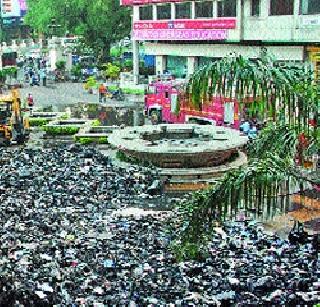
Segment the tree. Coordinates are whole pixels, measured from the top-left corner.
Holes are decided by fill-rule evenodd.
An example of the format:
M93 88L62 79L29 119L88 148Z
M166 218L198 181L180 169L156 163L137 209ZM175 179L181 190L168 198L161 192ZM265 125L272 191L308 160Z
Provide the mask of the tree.
M74 65L73 65L71 69L71 73L74 74L72 75L78 78L82 77L81 76L81 66L78 64Z
M216 96L237 100L240 105L240 110L247 106L251 115L258 115L261 119L266 121L271 119L275 121L279 113L288 114L283 118L290 126L298 124L299 129L305 130L310 128L308 122L312 114L318 114L318 105L319 93L318 88L313 81L313 71L311 65L306 65L302 67L290 65L283 67L278 65L267 56L262 59L258 59L254 61L249 60L241 56L236 57L229 56L199 69L190 80L187 86L186 91L190 104L196 109L200 110L202 106Z
M253 211L260 215L269 217L280 211L288 209L290 200L289 196L293 185L299 185L301 190L305 183L320 184L320 178L309 178L303 175L295 165L294 160L298 138L296 130L283 125L270 125L249 148L249 158L248 165L235 170L230 171L210 189L193 194L192 198L178 205L177 212L179 228L177 232L177 219L173 220L172 227L175 240L172 246L179 260L190 258L201 258L206 249L206 245L215 224L235 217L240 210L248 212Z
M66 66L66 61L61 60L56 62L56 67L57 69L63 71L61 70L65 70Z
M95 1L83 0L29 0L28 4L29 8L25 20L27 24L40 33L51 34L50 26L53 18L56 18L56 24L62 25L57 35L64 35L67 31L84 37L86 43L95 51L96 55L102 57L109 53L110 44L124 37L129 35L131 27L130 8L120 6L119 1L109 0L99 0Z
M226 58L202 68L194 74L189 83L186 91L189 104L198 109L215 95L226 97L234 97L242 104L251 99L254 111L259 112L263 118L270 119L270 123L249 147L247 165L229 172L211 188L205 191L195 193L192 198L180 204L177 209L178 223L178 230L173 230L176 239L172 246L176 252L178 259L191 258L200 258L205 251L207 243L215 223L234 217L240 208L245 211L253 210L258 213L269 214L278 210L284 210L289 203L289 195L292 190L293 182L303 190L306 183L320 184L320 177L311 178L307 176L299 169L295 163L296 154L302 140L303 146L307 151L312 147L318 150L320 146L319 130L317 126L311 127L309 123L310 113L318 108L318 90L311 76L312 72L307 69L295 69L275 67L272 63L254 62L240 58ZM281 119L274 116L280 108L285 108L284 117ZM172 229L177 229L177 220L173 220ZM309 142L303 141L306 136ZM297 106L300 108L296 115Z
M106 77L111 79L114 80L118 79L120 74L120 67L119 67L116 65L114 65L110 63L108 63L106 69Z
M85 87L88 91L88 92L92 94L93 92L93 87L94 89L97 85L97 82L95 78L92 76L90 76L87 80L86 84L85 82Z

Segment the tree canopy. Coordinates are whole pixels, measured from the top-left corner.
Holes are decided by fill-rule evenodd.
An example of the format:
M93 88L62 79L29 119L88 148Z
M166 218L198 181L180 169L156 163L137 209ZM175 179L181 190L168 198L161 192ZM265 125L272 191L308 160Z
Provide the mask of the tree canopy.
M72 34L81 35L87 44L93 48L97 55L104 55L109 49L111 43L129 35L131 28L130 8L120 6L119 1L111 0L97 0L93 1L85 0L28 0L28 12L25 18L25 23L33 28L36 32L49 35L53 34L58 35L64 35L68 32ZM55 23L61 27L52 28L52 19L55 19Z
M253 210L259 214L265 214L269 216L272 212L285 211L289 203L289 195L298 185L301 191L307 184L320 184L319 177L311 179L303 175L302 168L297 167L295 161L296 157L310 154L310 150L314 153L320 149L320 139L319 130L317 125L319 108L319 89L313 79L311 70L306 67L279 67L274 62L252 61L239 57L228 57L202 68L195 73L190 80L186 90L186 98L193 107L199 109L213 97L218 95L227 99L236 99L240 104L240 110L246 104L250 105L253 113L257 113L269 123L254 142L248 147L248 163L240 168L229 171L208 190L195 193L192 197L179 204L177 210L178 222L174 218L171 229L175 238L173 246L179 259L201 257L206 250L207 243L216 222L235 217L239 210L247 212ZM309 119L313 117L316 123L312 126ZM283 109L283 117L277 116Z

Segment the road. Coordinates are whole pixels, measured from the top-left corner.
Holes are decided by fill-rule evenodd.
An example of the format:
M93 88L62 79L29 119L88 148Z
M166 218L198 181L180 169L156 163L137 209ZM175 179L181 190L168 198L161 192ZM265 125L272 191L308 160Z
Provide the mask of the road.
M64 112L66 106L75 104L81 102L98 102L98 93L88 94L83 88L83 83L73 83L67 82L65 83L49 83L47 87L41 86L33 86L25 85L25 87L20 90L22 98L26 98L29 93L33 94L35 106L35 109L52 106L54 111ZM118 101L109 99L105 102L115 107L124 106L129 107L138 103L139 105L143 104L143 96L125 95L125 101Z
M31 92L34 98L35 108L40 108L52 106L54 111L64 111L65 107L69 105L75 104L79 102L98 102L98 94L88 94L83 88L83 83L49 83L47 87L41 86L33 86L25 85L25 87L20 90L22 98L25 98Z

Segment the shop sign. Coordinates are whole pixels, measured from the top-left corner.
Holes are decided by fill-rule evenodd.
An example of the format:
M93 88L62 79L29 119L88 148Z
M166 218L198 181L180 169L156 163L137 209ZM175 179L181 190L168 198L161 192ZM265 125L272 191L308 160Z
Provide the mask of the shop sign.
M220 18L222 19L202 20L181 20L159 21L142 21L134 22L134 29L192 29L236 29L236 18Z
M227 37L227 30L205 29L164 29L152 30L148 29L146 30L133 30L133 39L136 40L225 40Z
M178 2L183 2L183 0L121 0L121 5L129 6L138 5L150 4L157 3L161 3Z

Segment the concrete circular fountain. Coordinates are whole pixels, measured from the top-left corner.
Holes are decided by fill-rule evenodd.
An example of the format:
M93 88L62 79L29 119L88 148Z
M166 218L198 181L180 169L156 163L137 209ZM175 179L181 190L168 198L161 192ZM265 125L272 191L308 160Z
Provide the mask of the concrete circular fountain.
M239 134L241 132L225 127L194 125L178 125L173 125L144 126L140 127L127 127L123 129L115 131L109 138L109 142L127 155L134 157L142 161L147 161L158 167L167 168L173 168L177 167L184 168L188 168L211 167L221 165L230 158L233 153L237 152L238 148L246 144L248 138Z
M243 147L247 141L247 137L240 134L240 132L226 127L182 124L184 125L173 124L175 125L147 125L139 127L128 127L114 131L109 137L109 143L128 156L136 159L142 162L149 162L158 168L160 175L164 178L170 178L170 182L207 182L221 176L229 169L239 167L246 162L246 157L239 149Z

